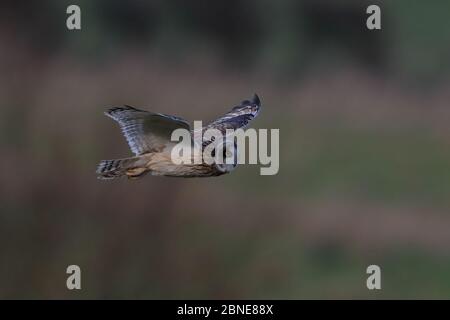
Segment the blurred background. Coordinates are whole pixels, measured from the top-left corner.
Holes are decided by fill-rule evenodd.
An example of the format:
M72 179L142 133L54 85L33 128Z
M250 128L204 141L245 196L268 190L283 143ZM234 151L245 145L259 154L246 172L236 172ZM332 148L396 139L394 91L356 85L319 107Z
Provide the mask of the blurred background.
M82 298L175 299L430 298L450 298L450 40L449 1L268 1L105 1L44 1L2 1L0 17L0 298L59 299ZM102 114L109 107L125 104L194 120L211 121L256 92L261 96L263 108L252 127L280 129L280 172L274 176L261 176L257 165L243 165L230 175L205 179L175 179L148 176L138 181L98 181L94 171L99 160L131 155L116 123ZM66 7L72 3L81 6L82 31L69 31L66 27ZM66 268L73 263L82 269L82 291L66 289ZM368 291L366 268L373 263L382 269L382 290ZM380 5L382 30L370 32L366 27L368 4Z

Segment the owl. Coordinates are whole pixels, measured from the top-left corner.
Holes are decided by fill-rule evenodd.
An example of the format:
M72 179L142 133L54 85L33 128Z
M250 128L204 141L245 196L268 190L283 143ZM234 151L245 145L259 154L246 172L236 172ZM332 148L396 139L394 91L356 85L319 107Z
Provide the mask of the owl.
M145 111L129 106L113 107L104 114L118 122L131 150L136 156L127 158L101 161L96 172L99 179L112 179L120 177L127 177L131 179L140 178L147 174L174 177L206 177L219 176L233 171L237 165L237 159L228 163L206 161L202 159L188 163L178 163L173 161L172 150L177 142L170 139L175 129L187 129L193 139L199 135L198 130L192 130L189 123L185 120L179 117L164 114ZM199 130L203 133L210 129L217 129L225 136L227 129L237 129L246 127L250 121L258 115L261 105L259 97L255 94L252 99L243 101L221 117ZM202 148L206 147L214 141L213 137L209 139L202 137ZM234 154L237 155L236 144L233 144Z

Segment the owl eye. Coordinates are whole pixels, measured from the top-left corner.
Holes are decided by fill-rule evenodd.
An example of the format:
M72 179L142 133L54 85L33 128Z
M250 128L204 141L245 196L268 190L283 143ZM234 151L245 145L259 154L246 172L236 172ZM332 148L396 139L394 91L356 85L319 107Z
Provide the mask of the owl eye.
M231 152L229 152L225 147L222 151L223 152L222 155L224 158L231 156ZM216 153L216 149L213 149L211 153L212 157L215 157Z
M232 153L230 149L226 147L223 147L222 150L222 154L223 160L224 160L232 156ZM216 148L214 148L211 153L211 157L212 155L213 159L216 155Z

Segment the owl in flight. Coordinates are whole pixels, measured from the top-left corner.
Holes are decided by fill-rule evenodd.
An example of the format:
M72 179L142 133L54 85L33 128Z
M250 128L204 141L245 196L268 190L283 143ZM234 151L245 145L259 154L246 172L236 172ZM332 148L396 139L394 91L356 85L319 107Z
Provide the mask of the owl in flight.
M147 174L176 177L204 177L217 176L228 173L237 167L237 156L236 144L234 144L234 162L230 164L223 164L215 163L209 164L203 161L189 164L177 164L172 161L171 154L172 149L177 143L171 140L172 131L181 128L189 130L192 138L199 133L191 129L189 123L184 119L174 116L140 110L130 106L109 108L104 114L117 121L131 149L135 156L129 158L101 161L96 170L99 179L111 179L126 176L130 178L138 178ZM261 105L259 97L255 94L251 100L245 100L221 117L201 129L202 133L209 129L218 129L224 136L227 129L235 129L244 128L254 118L258 115ZM202 139L203 148L214 141Z

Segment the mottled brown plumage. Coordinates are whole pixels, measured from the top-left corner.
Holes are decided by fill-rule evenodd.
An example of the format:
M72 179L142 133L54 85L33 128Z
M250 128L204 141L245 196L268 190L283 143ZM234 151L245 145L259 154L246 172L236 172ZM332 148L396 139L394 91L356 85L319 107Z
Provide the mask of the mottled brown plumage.
M121 159L101 161L97 169L98 179L111 179L123 176L130 178L138 178L147 174L177 177L204 177L217 176L228 173L236 167L237 163L231 164L208 164L200 160L201 163L183 164L176 164L171 157L171 152L176 143L170 140L173 131L180 128L191 130L188 122L178 117L144 111L128 106L110 108L105 114L118 122L131 149L135 153L135 157ZM245 100L222 117L205 127L202 131L211 128L217 129L224 134L227 129L237 129L245 126L258 114L260 107L260 100L256 94L251 101ZM214 141L202 140L203 148ZM191 131L192 138L198 134Z

